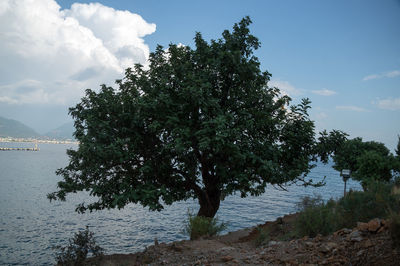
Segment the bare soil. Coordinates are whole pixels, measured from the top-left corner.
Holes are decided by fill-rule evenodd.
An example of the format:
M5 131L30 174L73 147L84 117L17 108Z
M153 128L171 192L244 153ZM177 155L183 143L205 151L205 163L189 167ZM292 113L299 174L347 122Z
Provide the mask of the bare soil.
M133 254L122 254L106 255L100 258L87 260L87 265L105 265L109 266L120 265L242 265L386 265L400 265L400 251L392 247L392 242L387 228L382 225L380 229L372 232L365 228L359 227L352 229L342 229L329 236L318 236L314 238L291 239L290 234L293 230L297 214L291 214L256 227L244 229L221 236L191 241L187 240L170 243L157 243L148 247L144 251ZM268 238L260 245L260 234L264 231L268 231Z

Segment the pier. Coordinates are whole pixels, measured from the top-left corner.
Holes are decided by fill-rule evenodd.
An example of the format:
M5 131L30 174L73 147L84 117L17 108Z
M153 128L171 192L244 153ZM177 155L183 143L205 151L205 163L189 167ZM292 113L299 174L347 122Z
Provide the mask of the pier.
M39 147L38 149L37 142L35 142L35 147L31 148L17 147L19 148L7 147L0 147L0 151L39 151L40 149Z
M39 151L40 149L36 147L34 148L14 148L0 147L0 151Z

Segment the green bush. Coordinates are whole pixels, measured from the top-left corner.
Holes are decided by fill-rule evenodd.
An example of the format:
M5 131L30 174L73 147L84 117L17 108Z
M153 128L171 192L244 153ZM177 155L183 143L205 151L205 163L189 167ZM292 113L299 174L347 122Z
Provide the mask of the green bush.
M73 239L69 239L69 245L65 247L58 246L54 248L58 250L56 254L57 265L69 265L67 266L83 265L83 264L89 253L90 253L95 257L99 256L103 254L103 250L100 246L96 245L94 237L92 232L90 232L88 226L84 231L80 231L74 235Z
M258 233L258 234L254 241L255 241L255 244L257 247L265 244L269 242L270 238L270 233L268 229L264 229L257 227Z
M315 237L318 234L326 235L332 232L337 226L335 218L335 209L336 205L335 201L331 200L326 203L323 202L322 198L319 196L315 198L305 197L298 205L300 213L295 225L298 236L303 236L307 235L311 237Z
M188 215L188 219L185 225L184 229L184 233L189 235L191 240L197 239L201 237L209 237L217 235L221 232L226 229L227 225L219 221L217 217L213 218L204 217L200 216L196 216L189 212Z
M358 222L367 222L374 218L387 218L391 212L399 212L399 196L391 194L391 187L388 183L371 182L368 186L367 190L363 192L359 191L354 191L350 192L344 197L336 201L332 199L325 203L320 196L314 197L304 197L298 206L300 213L295 225L296 229L296 234L300 237L307 235L313 237L319 234L326 235L342 228L352 228L356 226Z

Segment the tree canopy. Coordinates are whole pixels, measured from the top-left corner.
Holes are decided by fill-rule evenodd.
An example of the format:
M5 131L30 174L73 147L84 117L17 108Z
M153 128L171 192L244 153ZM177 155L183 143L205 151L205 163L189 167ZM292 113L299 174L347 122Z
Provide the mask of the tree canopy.
M320 148L320 155L321 159L327 161L331 155L334 163L333 168L338 171L345 169L349 169L351 172L352 179L360 181L365 189L370 181L381 181L386 182L391 180L396 174L399 163L399 156L395 157L383 143L372 141L367 141L365 142L359 137L352 139L347 139L347 134L335 130L329 133L325 132L322 132L317 146ZM400 140L398 145L400 145Z
M214 217L223 198L237 192L243 197L263 193L267 184L282 185L293 182L301 182L307 186L312 182L304 178L312 167L315 152L314 123L309 118L310 101L304 98L299 105L290 105L291 99L281 94L278 88L267 86L272 74L260 70L260 63L254 52L260 45L258 39L250 34L249 26L251 21L247 16L234 26L232 31L225 30L220 39L206 42L198 32L194 37L195 48L171 44L168 49L158 46L150 56L148 68L140 65L126 70L125 77L117 82L119 88L115 89L103 85L100 91L87 90L84 99L69 111L75 122L75 136L79 143L78 150L68 150L69 164L56 172L64 178L58 184L58 190L48 195L50 199L65 200L67 194L86 190L99 200L86 205L82 203L77 207L77 211L95 210L107 208L121 208L130 203L139 203L153 210L161 210L164 205L191 198L198 199L200 206L198 216Z

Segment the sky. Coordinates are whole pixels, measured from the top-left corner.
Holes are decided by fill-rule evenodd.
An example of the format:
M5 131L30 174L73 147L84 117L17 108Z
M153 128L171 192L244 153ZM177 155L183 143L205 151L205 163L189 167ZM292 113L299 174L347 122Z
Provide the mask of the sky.
M253 22L250 29L262 44L255 54L260 60L262 70L270 72L273 76L268 85L278 87L297 103L303 98L309 98L312 102L311 118L315 121L316 131L338 129L350 134L350 138L361 137L366 141L372 140L382 142L393 151L400 134L400 0L309 0L305 1L227 0L209 1L101 0L97 2L88 1L52 0L0 0L0 116L18 120L30 126L40 133L44 133L69 121L68 108L77 104L87 88L98 90L102 83L115 87L114 81L123 77L124 69L136 63L146 64L149 54L159 44L166 47L171 43L193 47L193 39L196 32L201 32L205 40L218 39L225 29L230 29L245 16L249 16Z

